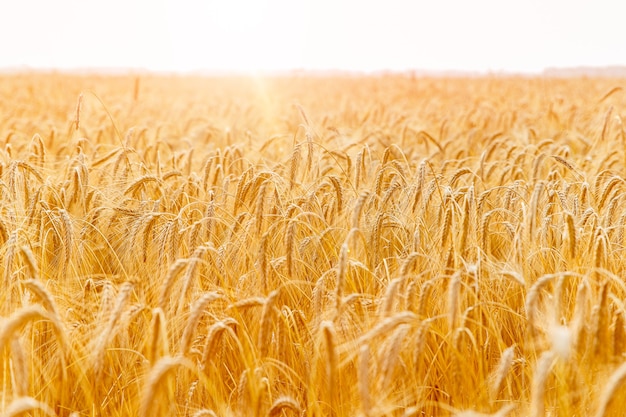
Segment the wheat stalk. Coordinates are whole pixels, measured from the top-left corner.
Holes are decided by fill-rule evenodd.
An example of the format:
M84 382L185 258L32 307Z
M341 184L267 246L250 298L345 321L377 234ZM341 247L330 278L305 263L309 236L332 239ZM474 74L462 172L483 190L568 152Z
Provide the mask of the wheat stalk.
M609 282L607 281L601 286L600 302L592 309L593 341L593 353L600 356L605 356L608 351L610 346L606 345L610 342L609 337L610 311L609 310Z
M526 298L525 308L528 321L531 331L533 335L536 327L536 317L538 309L537 302L539 298L541 291L559 275L556 274L549 274L543 276L535 282L528 292Z
M579 349L581 342L582 334L584 330L586 318L586 305L588 287L585 282L581 282L578 286L576 296L576 303L571 325L572 329L573 339L572 341L574 348Z
M264 214L264 207L265 203L268 184L264 181L259 188L257 195L257 198L255 204L256 226L256 233L261 236L263 225L263 221L266 216Z
M381 303L378 315L382 318L388 317L391 313L393 306L394 299L398 291L398 286L405 280L405 276L398 278L396 278L389 283L386 290Z
M222 333L228 329L225 323L220 320L212 325L209 329L206 339L205 345L203 350L202 359L202 367L206 373L208 365L214 356L217 344Z
M381 390L385 387L393 387L393 379L395 370L400 359L400 352L403 346L402 345L411 327L407 324L400 324L394 331L387 343L387 349L385 349L385 359L383 362L381 370L382 375L381 384L382 382Z
M156 362L161 354L168 351L167 332L167 328L165 316L163 310L158 307L152 310L152 318L150 328L152 329L149 347L149 353L148 358L153 365Z
M61 222L63 233L61 237L62 238L65 256L63 267L63 275L65 275L71 259L73 248L73 231L72 222L70 218L69 213L64 209L59 209L58 214L61 220Z
M343 211L343 202L344 198L343 189L339 180L336 176L330 176L328 177L335 191L335 199L337 212L337 216L340 216Z
M542 353L537 362L533 376L531 396L531 411L530 415L534 417L541 417L545 416L545 395L547 380L554 363L554 354L550 351Z
M272 345L269 339L270 333L270 328L273 320L271 320L275 302L280 292L279 290L274 290L269 295L264 302L260 322L260 328L258 336L258 343L260 355L261 357L265 357L269 348Z
M566 219L568 236L569 248L569 253L570 262L576 259L576 232L574 222L574 216L570 213L565 213Z
M430 281L425 282L421 289L420 295L418 300L417 313L417 317L424 317L426 313L426 310L428 298L430 296L433 285L433 280L428 280Z
M367 417L370 415L371 411L370 392L369 385L369 373L370 351L369 344L363 344L360 349L358 373L358 389L363 415Z
M289 166L289 172L288 179L290 186L290 190L292 190L296 182L296 178L301 158L300 144L294 146L292 153L290 157Z
M13 266L15 256L18 237L18 231L16 230L11 233L9 238L6 242L6 252L4 258L4 286L6 297L3 301L8 305L11 305L12 301L12 276L14 271Z
M268 412L268 416L272 417L280 415L283 410L290 410L297 415L301 414L302 410L298 402L294 398L287 396L281 396L274 401Z
M192 284L197 276L199 275L198 272L200 266L203 262L203 257L205 253L209 251L210 248L205 246L200 246L195 249L190 258L188 258L187 269L186 267L185 273L182 278L182 285L180 294L179 299L179 306L182 305L187 296L188 293L192 287Z
M16 417L31 412L39 410L39 411L48 416L55 417L56 414L51 407L44 403L35 399L35 398L27 396L22 396L14 399L6 408L3 415L5 417Z
M216 413L212 410L208 409L203 409L195 412L192 416L193 417L218 417Z
M142 244L142 256L141 258L144 263L148 261L149 249L151 245L152 241L153 233L153 229L156 222L160 216L157 214L150 213L142 217L141 220L139 229L143 229Z
M500 358L498 365L492 374L491 373L490 382L491 382L489 387L491 396L495 399L499 394L512 366L515 356L515 352L516 346L512 345L503 351Z
M41 301L45 309L51 313L53 317L56 317L57 322L60 322L60 318L54 299L47 289L36 279L29 279L31 280L24 281L23 285L31 291Z
M449 236L452 222L452 211L451 207L448 207L445 212L445 216L442 231L441 238L441 242L442 246L446 246L447 241Z
M28 246L24 245L20 247L20 251L24 257L29 273L31 278L35 279L35 280L39 278L39 269L38 264L32 251Z
M502 407L497 411L491 414L480 413L475 411L470 410L468 411L464 411L454 414L455 417L504 417L515 410L516 406L515 404L510 404Z
M612 190L616 187L618 183L625 181L620 177L615 176L610 179L605 185L601 193L601 197L599 199L598 206L598 210L602 210L606 201Z
M358 229L360 224L364 206L366 201L370 197L369 192L363 192L359 197L355 205L353 213L352 222L352 229Z
M146 417L154 415L156 411L154 408L154 400L158 390L164 385L164 381L168 374L181 365L185 365L185 361L180 357L174 357L166 356L162 358L150 369L142 397L138 413L138 417Z
M531 198L530 207L528 229L528 241L533 242L535 234L536 226L537 213L539 204L539 200L542 193L545 188L545 183L541 181L536 184Z
M458 179L464 175L468 174L473 173L471 169L467 167L463 167L463 168L458 169L453 175L450 180L450 186L453 187Z
M285 236L286 256L287 274L290 278L294 276L294 271L293 267L294 261L293 261L295 249L296 232L297 224L296 220L290 219L288 223L287 230Z
M180 344L179 353L182 357L188 354L191 344L191 339L201 317L208 304L222 297L218 292L209 292L202 295L194 304L191 310L191 313L188 320L182 335Z
M6 346L11 337L18 330L28 323L37 320L46 320L52 323L59 342L63 347L67 346L67 343L64 330L62 325L58 318L50 315L38 305L33 305L16 310L8 319L5 319L0 328L0 349Z
M464 199L463 210L463 220L461 228L460 244L459 245L458 252L462 255L466 252L467 240L470 235L471 206L473 202L473 187L466 194Z
M141 189L147 185L145 184L152 183L157 183L159 191L162 184L161 180L157 177L153 175L146 175L134 181L130 186L128 186L124 192L124 195L129 195L133 196ZM162 192L159 193L162 194Z
M29 373L24 352L19 337L11 338L12 367L13 372L12 375L12 381L14 389L14 394L18 397L26 396L28 394L29 382Z
M119 324L122 313L127 303L134 286L131 282L125 282L119 292L113 309L110 314L104 329L100 336L95 341L95 348L93 352L93 367L97 375L102 371L104 364L105 347L114 336L115 329Z
M36 159L36 165L40 168L42 168L45 162L45 146L42 138L40 134L37 133L32 136L31 142L31 146L34 158L32 159Z
M170 267L167 275L163 283L160 297L158 303L159 308L165 311L168 300L171 295L170 293L177 277L187 266L189 262L187 259L180 259L173 263Z
M595 415L598 417L602 417L606 415L618 390L621 388L626 378L626 363L618 367L611 375L605 385L600 398L600 404Z
M261 281L261 285L260 286L263 293L267 293L268 283L269 278L268 255L268 242L270 234L268 232L262 235L259 247L258 264L258 268Z
M335 303L336 301L335 309L337 313L340 312L343 293L343 289L345 285L346 278L348 270L348 255L349 249L347 243L343 243L341 247L337 267L335 294Z
M612 351L613 355L618 356L624 351L624 347L626 339L625 323L624 316L623 312L617 312L615 315L612 326L613 330Z
M405 324L409 324L417 319L417 317L414 313L408 312L403 312L387 318L380 322L370 330L362 335L358 340L358 344L363 344L367 343L371 340L379 336L387 333L391 331L400 325Z
M458 271L452 275L448 288L448 320L449 328L452 329L456 328L457 322L457 318L459 306L459 299L461 283L461 275Z
M330 400L331 409L334 409L334 400L338 395L337 388L338 390L338 364L339 366L336 348L336 332L333 323L328 321L323 321L320 326L323 336L324 343L326 351L326 373L328 380L328 397Z
M78 130L80 126L80 112L83 99L83 94L81 93L78 98L77 103L74 123L75 131L79 131Z

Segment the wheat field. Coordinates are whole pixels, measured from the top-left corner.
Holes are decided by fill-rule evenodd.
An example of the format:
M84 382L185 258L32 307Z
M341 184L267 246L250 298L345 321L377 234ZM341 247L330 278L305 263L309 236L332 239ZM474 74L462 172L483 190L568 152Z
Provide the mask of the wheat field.
M0 75L0 385L0 412L5 416L531 416L618 416L626 406L626 247L626 148L623 121L626 98L621 79L513 77L437 78L403 76L179 77L161 75L105 76L50 73Z

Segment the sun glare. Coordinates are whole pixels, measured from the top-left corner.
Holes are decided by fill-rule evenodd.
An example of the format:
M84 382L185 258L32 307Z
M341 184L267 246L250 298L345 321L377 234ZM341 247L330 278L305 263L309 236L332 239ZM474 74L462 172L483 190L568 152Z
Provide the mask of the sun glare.
M258 0L208 1L180 0L132 1L114 0L104 3L64 0L52 2L41 0L26 0L13 3L2 11L0 68L131 68L170 71L282 71L298 69L367 71L394 70L540 71L545 67L622 65L626 42L619 13L605 13L611 6L610 0L593 2L555 0L551 2L530 1L517 3L492 0L430 2L401 0L374 1L370 0L318 1Z

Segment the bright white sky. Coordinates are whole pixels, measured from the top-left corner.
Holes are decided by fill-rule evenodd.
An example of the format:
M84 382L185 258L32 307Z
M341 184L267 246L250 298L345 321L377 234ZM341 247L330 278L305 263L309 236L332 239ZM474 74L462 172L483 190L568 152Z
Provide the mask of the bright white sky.
M50 68L71 69L91 67L113 67L173 71L264 71L298 69L375 71L406 69L534 72L549 67L626 65L626 26L621 2L616 0L518 0L379 0L107 0L3 0L0 6L0 68Z

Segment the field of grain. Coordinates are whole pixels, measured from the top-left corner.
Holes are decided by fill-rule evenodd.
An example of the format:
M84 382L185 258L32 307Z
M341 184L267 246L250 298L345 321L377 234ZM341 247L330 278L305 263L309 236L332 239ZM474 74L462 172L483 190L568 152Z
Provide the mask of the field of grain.
M626 232L626 147L623 123L626 95L620 79L472 78L357 77L213 78L153 76L88 76L53 74L0 75L0 412L7 416L479 416L617 416L626 406Z

